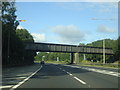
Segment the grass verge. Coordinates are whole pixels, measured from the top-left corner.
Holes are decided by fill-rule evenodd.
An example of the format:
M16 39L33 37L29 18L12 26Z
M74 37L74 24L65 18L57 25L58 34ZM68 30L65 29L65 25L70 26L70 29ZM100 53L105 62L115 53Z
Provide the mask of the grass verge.
M105 64L99 63L95 63L88 61L82 60L84 61L82 61L78 64L75 65L86 66L90 66L99 67L112 68L120 68L120 64L116 63L109 63ZM53 61L49 60L44 62L46 63L59 64L68 64L68 62L64 61ZM40 63L40 61L33 61L36 63Z
M76 65L86 66L90 66L99 67L112 68L120 68L120 64L118 63L108 63L104 64L100 63L95 63L88 61L83 61L85 60L82 61L78 64Z

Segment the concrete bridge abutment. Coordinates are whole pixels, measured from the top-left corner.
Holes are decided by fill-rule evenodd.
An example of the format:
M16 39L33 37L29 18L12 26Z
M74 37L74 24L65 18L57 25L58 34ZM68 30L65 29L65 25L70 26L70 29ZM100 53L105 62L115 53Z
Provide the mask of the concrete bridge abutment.
M70 59L71 63L70 64L76 63L75 64L79 63L79 53L70 53Z
M75 56L74 63L77 64L79 63L79 58L80 60L79 55L79 53L75 53Z
M71 60L70 64L73 64L74 62L74 53L70 53L70 62Z

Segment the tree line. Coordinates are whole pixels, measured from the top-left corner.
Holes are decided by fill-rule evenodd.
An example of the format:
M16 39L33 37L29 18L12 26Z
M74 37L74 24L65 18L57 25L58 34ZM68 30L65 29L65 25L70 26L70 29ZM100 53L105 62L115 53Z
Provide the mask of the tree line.
M65 53L53 52L40 52L35 56L35 60L38 61L43 61L41 60L46 61L63 61L67 63L70 63L70 54L69 53Z
M11 66L26 65L34 63L34 56L37 54L34 52L30 52L29 50L29 52L24 49L25 47L24 41L25 42L34 42L32 35L25 29L17 29L18 24L19 26L19 22L20 21L16 20L17 16L15 13L16 11L15 2L2 2L2 19L1 17L2 25L2 65L5 66Z
M117 40L107 39L105 39L105 47L108 48L112 48L113 52L113 55L107 55L105 56L106 60L106 63L113 63L120 60L120 47L119 49L120 45L120 36ZM51 52L47 53L43 52L39 52L35 57L35 60L40 61L44 60L43 59L43 56L45 56L44 58L45 62L46 60L57 61L57 57L58 57L60 61L64 61L68 63L70 63L70 53L55 53ZM93 54L85 54L85 59L88 61L97 62L102 63L103 61L103 55ZM86 44L82 43L78 44L80 45L85 46L102 47L103 47L103 40L98 40L96 41L95 41L91 43ZM79 62L80 62L84 60L84 54L79 54L79 59L80 57Z
M120 37L116 40L108 39L104 39L105 43L105 47L108 48L112 48L113 52L113 55L106 55L105 59L106 57L106 63L113 63L120 60L120 47L119 49L120 41ZM103 59L103 55L91 54L86 56L88 60L92 60L91 59L96 62L97 61L104 62L102 61ZM91 43L87 44L87 46L92 46L99 47L103 47L103 40L98 40L96 41L95 41Z

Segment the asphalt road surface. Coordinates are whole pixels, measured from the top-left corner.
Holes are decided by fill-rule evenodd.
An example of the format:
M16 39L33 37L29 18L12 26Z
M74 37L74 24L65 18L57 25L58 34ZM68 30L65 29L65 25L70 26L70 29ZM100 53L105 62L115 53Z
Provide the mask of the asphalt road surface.
M12 87L10 90L14 90L16 88L47 88L118 88L118 77L116 76L105 74L100 73L88 70L81 68L74 67L68 66L57 64L47 64L43 65L40 65L34 73L26 78L22 81Z

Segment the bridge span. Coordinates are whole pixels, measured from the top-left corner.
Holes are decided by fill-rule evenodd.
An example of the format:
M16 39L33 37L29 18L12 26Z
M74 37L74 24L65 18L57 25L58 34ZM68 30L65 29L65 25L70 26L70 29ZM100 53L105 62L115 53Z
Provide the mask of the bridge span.
M71 53L71 62L73 62L73 57L74 55L72 54L76 53L89 54L103 54L103 47L99 47L87 46L82 46L74 45L60 44L46 43L26 43L26 45L25 49L28 50L36 51L45 52L60 52L67 53ZM113 51L112 48L105 48L105 54L108 55L113 55Z

